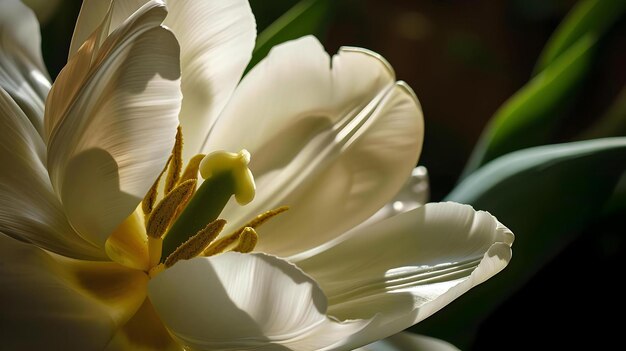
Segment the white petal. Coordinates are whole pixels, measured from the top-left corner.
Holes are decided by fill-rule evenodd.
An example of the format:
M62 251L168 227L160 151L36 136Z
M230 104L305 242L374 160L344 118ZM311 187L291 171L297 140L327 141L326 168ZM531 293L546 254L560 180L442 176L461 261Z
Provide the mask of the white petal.
M184 157L185 161L200 152L210 129L235 89L251 57L256 37L256 23L247 0L219 0L207 1L185 0L166 0L169 13L164 24L173 31L181 47L182 89L184 99L180 117L185 140ZM106 16L110 1L96 0L85 0L83 4L77 23L70 52L72 56ZM124 19L135 11L146 0L114 0L108 30L113 31Z
M334 349L334 345L367 325L367 321L352 321L340 323L326 316L326 299L316 283L294 266L273 256L258 254L241 254L230 252L217 256L181 261L160 274L149 283L149 296L161 318L171 331L184 345L201 350L321 350Z
M181 47L182 89L184 98L180 116L181 125L185 139L184 158L186 161L201 151L210 129L234 91L251 57L256 37L256 23L247 0L218 0L208 1L186 0L167 0L169 14L164 23L175 33Z
M18 0L1 0L0 5L0 87L7 91L25 113L37 132L43 133L43 121L44 103L50 87L50 80L42 59L40 47L41 42L39 25L33 12Z
M308 258L294 258L295 263L318 282L329 299L329 314L340 319L375 319L369 327L350 341L361 345L398 332L422 320L437 311L474 286L483 282L503 269L510 260L513 234L488 213L474 210L469 206L452 203L430 203L416 209L377 223L354 233L341 242L311 251Z
M111 262L93 262L68 260L51 255L33 245L17 241L0 233L0 301L2 301L2 316L0 320L0 335L2 339L2 348L9 350L28 350L59 349L94 350L103 349L113 334L114 330L131 317L145 298L145 289L148 279L144 273L127 269Z
M259 250L282 256L293 254L325 242L368 218L392 198L402 186L418 159L422 144L423 122L419 104L411 89L402 82L396 83L392 70L384 60L377 55L362 49L344 48L332 60L314 37L306 37L277 47L244 78L209 137L209 150L249 150L252 155L250 167L256 179L257 193L255 200L243 209L233 206L227 207L223 214L234 227L242 224L252 215L283 205L290 206L289 211L260 228Z
M71 227L68 222L59 199L53 191L47 171L42 163L45 158L45 146L41 138L27 117L7 92L0 88L0 145L0 204L0 231L17 239L32 242L49 250L72 257L97 259L105 257L104 252L81 238Z
M84 0L77 20L73 35L68 58L72 58L83 44L92 34L107 16L107 12L110 10L110 18L106 25L104 36L106 36L118 28L123 22L149 0Z
M113 229L134 210L161 171L173 147L181 100L178 44L172 33L158 25L160 19L165 17L164 7L150 3L137 12L134 17L109 36L100 49L87 77L78 89L64 89L56 91L57 84L64 88L71 85L72 74L60 75L50 94L49 104L59 106L71 100L66 109L60 108L55 111L64 111L51 133L48 148L48 167L53 187L60 197L73 227L84 237L101 247ZM88 48L85 44L72 60L80 59L82 50Z
M358 230L363 227L368 226L401 213L407 212L416 208L428 202L429 196L429 182L427 168L420 166L412 170L411 175L400 190L394 197L394 198L369 218L351 230Z
M407 332L402 332L380 341L375 342L354 351L459 351L459 349L445 341L421 335L414 334Z

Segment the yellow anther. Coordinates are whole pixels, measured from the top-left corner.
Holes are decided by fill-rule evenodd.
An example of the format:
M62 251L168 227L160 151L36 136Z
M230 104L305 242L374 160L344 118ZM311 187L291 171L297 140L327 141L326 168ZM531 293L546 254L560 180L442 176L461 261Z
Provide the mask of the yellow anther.
M219 239L214 242L207 248L202 252L201 256L211 256L222 253L228 248L235 243L238 242L240 236L242 232L240 231Z
M248 166L250 159L250 153L246 150L242 150L238 153L231 153L223 151L219 151L211 153L204 157L200 164L200 173L204 179L208 179L215 175L223 173L231 173L234 183L234 194L237 201L240 205L245 205L254 199L256 189L253 176Z
M202 160L206 155L202 154L198 154L191 158L188 163L179 181L181 183L187 180L194 179L198 178L199 167Z
M247 227L240 233L237 245L231 250L235 252L246 253L251 252L255 247L258 241L258 235L254 229L249 227Z
M282 206L275 209L270 210L258 215L254 218L236 230L229 235L233 235L241 233L247 227L255 229L274 217L288 210L290 208L287 206Z
M182 153L183 145L182 130L180 126L177 129L176 138L174 147L172 151L171 160L165 185L165 194L168 194L175 187L178 182L182 168Z
M170 156L167 161L163 169L145 196L142 202L142 209L146 217L149 216L153 209L158 195L158 186L163 175L172 159L172 156Z
M241 228L246 227L257 228L266 222L279 214L280 214L288 210L290 208L287 206L282 206L275 209L270 210L260 214L250 221L245 225Z
M148 219L146 226L147 236L154 238L161 238L170 225L176 214L180 206L183 206L189 199L195 190L196 184L196 180L189 180L176 187L160 201Z
M169 255L165 261L165 266L170 267L180 260L186 259L190 259L199 255L200 255L219 234L226 223L226 221L222 219L217 219L209 224L195 235L190 238L176 249L173 253Z

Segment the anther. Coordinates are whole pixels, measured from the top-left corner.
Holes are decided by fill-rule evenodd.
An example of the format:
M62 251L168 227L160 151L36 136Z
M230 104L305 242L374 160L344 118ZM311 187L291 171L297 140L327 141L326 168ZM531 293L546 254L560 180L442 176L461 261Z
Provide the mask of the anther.
M251 252L255 247L258 241L258 235L254 229L249 227L247 227L240 233L237 245L231 250L235 252L246 253Z
M198 178L199 167L202 160L206 155L202 154L197 154L189 160L189 161L179 181L181 183L187 180L194 179Z
M154 238L161 238L174 218L178 208L186 202L190 197L195 189L197 181L193 180L189 180L181 184L175 188L160 201L148 219L146 226L147 236Z
M182 167L182 151L183 147L182 130L179 125L177 129L175 144L172 153L172 159L170 163L165 185L165 194L168 194L175 187L179 180Z
M189 238L186 242L179 246L173 253L169 255L165 261L165 266L170 267L178 261L183 260L190 259L197 256L203 252L206 248L220 233L226 223L226 221L222 219L217 219L206 226L205 228Z
M146 217L149 216L153 209L158 195L158 186L162 177L164 173L167 169L172 159L172 156L170 156L167 161L164 168L159 175L145 196L142 202L142 209Z

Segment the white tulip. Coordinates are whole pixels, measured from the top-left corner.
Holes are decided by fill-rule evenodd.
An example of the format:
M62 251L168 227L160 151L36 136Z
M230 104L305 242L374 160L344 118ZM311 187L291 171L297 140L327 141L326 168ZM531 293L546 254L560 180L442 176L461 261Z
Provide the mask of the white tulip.
M513 234L489 214L456 203L433 203L420 206L427 185L413 186L426 175L420 168L403 191L421 152L423 129L422 110L412 90L403 82L397 82L389 64L379 55L361 48L343 48L331 59L317 40L309 36L278 46L241 80L255 42L255 22L247 0L170 0L166 2L138 0L85 0L78 19L67 65L52 85L41 58L39 26L32 12L16 0L1 0L0 7L0 299L3 303L0 330L2 346L9 349L158 350L351 350L397 333L429 316L465 292L502 270L510 260ZM147 237L157 229L171 235L176 225L188 226L192 205L203 204L202 189L221 172L239 172L231 191L243 206L230 199L211 230L235 233L231 246L213 250L209 240L181 254L165 250L168 237ZM193 155L214 153L199 165L206 180L186 206L159 209L178 222L152 220L164 198L142 202L173 153L170 169L201 160ZM290 209L258 228L235 231L260 213L285 205ZM196 188L194 180L173 182L178 201L184 205ZM179 159L180 146L179 124L185 146ZM233 156L220 152L247 150Z

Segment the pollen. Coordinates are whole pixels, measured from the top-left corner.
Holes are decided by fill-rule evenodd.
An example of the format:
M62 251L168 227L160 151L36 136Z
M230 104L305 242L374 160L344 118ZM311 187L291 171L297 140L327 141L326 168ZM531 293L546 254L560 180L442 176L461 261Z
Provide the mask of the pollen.
M202 154L197 154L189 160L189 161L179 181L181 183L187 180L193 179L197 179L200 165L200 163L206 155Z
M148 219L146 226L148 236L152 238L161 238L166 231L170 224L174 219L176 213L179 207L184 205L191 196L196 186L196 180L189 180L184 182L175 188L160 201Z
M153 209L157 199L158 195L158 187L162 177L172 159L172 156L170 156L167 161L164 168L159 175L145 196L142 202L142 208L143 212L146 217L150 215Z
M255 247L258 241L258 235L254 229L250 227L246 227L239 236L238 244L231 250L235 252L246 253L252 252Z
M165 261L165 267L170 267L178 261L184 259L190 259L201 254L212 241L217 237L224 227L226 223L226 221L222 219L218 219L208 224L203 230L201 230L176 249L173 253L169 255Z
M183 161L182 158L182 149L183 147L182 130L180 126L177 129L175 144L171 156L171 162L169 163L169 167L165 185L165 192L166 194L173 190L179 180L182 168Z

